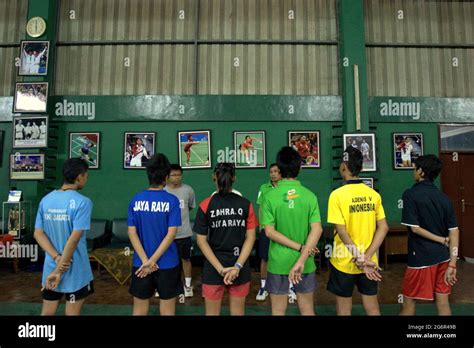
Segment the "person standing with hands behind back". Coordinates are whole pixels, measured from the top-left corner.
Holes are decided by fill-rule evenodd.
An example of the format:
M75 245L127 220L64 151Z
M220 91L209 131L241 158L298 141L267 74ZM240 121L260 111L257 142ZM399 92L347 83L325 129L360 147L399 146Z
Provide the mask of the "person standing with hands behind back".
M255 233L258 224L252 204L246 199L232 192L232 186L235 180L235 167L233 163L218 163L214 169L213 178L216 183L218 192L202 201L197 213L193 230L197 233L197 243L205 258L202 281L203 285L203 296L205 297L206 315L220 315L221 305L225 289L229 291L231 315L245 315L245 302L250 286L250 267L248 259L253 247L256 238Z

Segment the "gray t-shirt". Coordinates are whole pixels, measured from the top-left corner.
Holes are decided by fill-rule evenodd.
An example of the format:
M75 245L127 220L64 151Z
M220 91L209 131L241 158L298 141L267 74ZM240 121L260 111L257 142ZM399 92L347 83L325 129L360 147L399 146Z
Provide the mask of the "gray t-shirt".
M183 184L179 188L175 189L170 188L169 186L165 186L165 190L170 193L174 195L178 198L180 202L181 216L182 223L177 232L176 239L180 239L184 238L191 237L193 233L190 223L189 216L189 209L195 208L196 204L195 199L195 194L191 186Z

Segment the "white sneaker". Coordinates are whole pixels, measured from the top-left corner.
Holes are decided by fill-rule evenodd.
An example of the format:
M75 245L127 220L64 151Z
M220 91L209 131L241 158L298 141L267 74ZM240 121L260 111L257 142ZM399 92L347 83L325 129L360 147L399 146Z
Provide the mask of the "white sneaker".
M289 288L288 296L289 300L289 302L292 302L297 301L297 295L295 291L294 287L290 287L292 288Z
M155 297L158 298L159 298L159 294L157 290L155 293Z
M268 293L265 289L266 288L260 288L258 293L256 297L256 300L259 301L265 301L269 294Z
M184 293L186 298L194 297L193 296L193 288L192 286L188 287L185 286L184 289Z

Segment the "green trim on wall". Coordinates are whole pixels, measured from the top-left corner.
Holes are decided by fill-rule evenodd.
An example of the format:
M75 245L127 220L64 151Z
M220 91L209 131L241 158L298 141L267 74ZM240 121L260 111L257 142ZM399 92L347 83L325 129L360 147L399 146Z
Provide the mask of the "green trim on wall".
M49 110L53 121L196 121L217 121L221 122L230 121L342 121L341 98L337 96L215 96L171 96L146 95L142 96L58 96L50 98Z
M414 122L418 123L422 122L449 123L474 123L474 98L438 98L416 97L391 97L373 97L369 98L369 117L371 122L399 122L403 123L408 122Z
M369 123L367 109L367 83L365 37L364 10L364 5L363 0L338 0L339 51L340 83L343 109L344 129L345 132L352 132L356 131L356 111L355 98L354 75L354 65L358 65L359 75L360 115L361 119L361 131L369 131ZM346 61L348 58L348 66L344 66Z

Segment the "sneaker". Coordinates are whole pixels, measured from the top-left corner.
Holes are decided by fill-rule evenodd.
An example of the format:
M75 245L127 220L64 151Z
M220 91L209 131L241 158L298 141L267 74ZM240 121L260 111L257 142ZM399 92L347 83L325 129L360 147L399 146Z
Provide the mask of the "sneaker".
M259 301L265 301L269 294L268 293L265 289L266 288L260 288L258 293L256 297L256 300Z
M184 289L184 293L186 298L194 297L193 296L193 288L192 286L188 287L185 286Z
M292 300L292 302L297 301L297 295L295 291L294 287L292 287L289 289L288 296L289 300Z
M155 297L158 298L159 298L159 294L157 290L155 293Z

